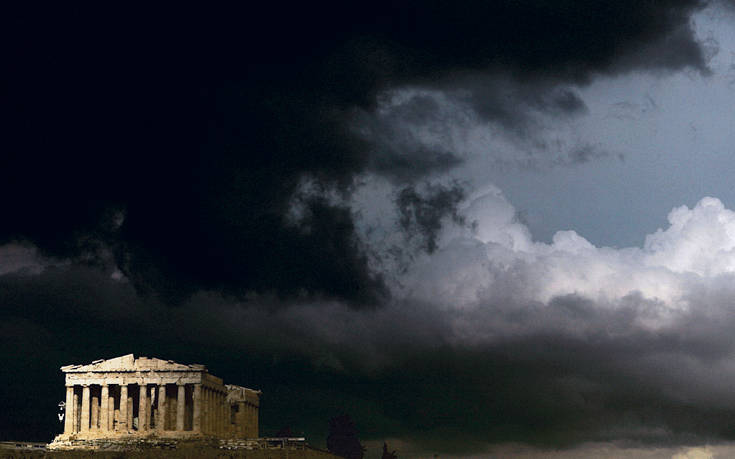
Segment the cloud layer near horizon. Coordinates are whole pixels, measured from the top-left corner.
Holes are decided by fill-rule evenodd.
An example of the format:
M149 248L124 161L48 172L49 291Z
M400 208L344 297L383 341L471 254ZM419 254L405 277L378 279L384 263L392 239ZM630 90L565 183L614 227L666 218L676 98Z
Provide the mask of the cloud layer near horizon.
M20 350L31 346L46 354L37 364L72 354L91 359L136 349L151 354L206 362L220 376L271 390L264 425L294 424L315 437L325 433L315 425L330 412L347 410L359 419L365 438L387 433L441 451L472 452L495 442L519 441L542 445L564 445L578 442L624 440L669 444L731 437L735 399L728 383L735 377L732 342L734 281L735 214L714 198L704 198L693 208L680 207L670 211L669 226L649 235L643 248L597 248L572 231L559 232L551 244L534 242L498 189L491 187L464 200L459 207L473 227L447 225L435 253L418 258L399 278L392 300L376 310L356 310L330 300L283 301L275 297L255 296L244 302L202 291L175 310L139 297L127 282L117 281L91 268L51 267L42 272L21 271L0 276L5 345ZM55 343L80 332L89 337L53 350ZM285 374L299 375L299 390L281 380ZM284 420L274 416L279 409L292 411ZM77 291L86 291L89 298L80 302ZM450 425L457 436L444 437Z

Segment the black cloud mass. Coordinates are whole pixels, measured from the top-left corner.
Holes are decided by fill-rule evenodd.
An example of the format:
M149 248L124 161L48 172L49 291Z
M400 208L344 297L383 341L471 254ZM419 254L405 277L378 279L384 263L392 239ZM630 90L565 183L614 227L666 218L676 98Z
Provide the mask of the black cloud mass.
M133 353L206 364L217 376L264 390L261 424L266 435L286 426L322 442L329 417L348 411L366 439L403 438L437 451L473 452L487 443L513 441L555 446L622 438L659 442L681 442L691 438L732 438L735 400L715 383L695 392L692 373L676 369L718 360L732 351L724 323L695 313L678 315L664 328L648 329L635 320L658 306L632 294L617 308L601 309L580 294L555 297L547 305L494 296L480 309L457 314L462 323L489 324L480 334L494 339L457 338L444 309L396 296L388 270L371 261L371 249L359 229L359 212L350 201L367 175L395 187L396 230L417 243L417 258L434 253L443 224L472 227L458 209L466 194L460 180L438 185L431 180L463 164L462 153L418 144L407 127L441 124L435 100L419 95L385 118L378 114L384 94L404 88L431 88L457 95L479 120L522 134L533 128L525 113L531 109L569 118L588 110L575 89L603 75L689 70L708 75L707 61L690 25L690 15L705 5L695 1L530 1L266 3L235 8L124 8L59 5L8 10L4 15L3 151L0 155L0 245L34 248L42 270L0 270L0 352L7 390L0 391L0 431L9 438L47 440L58 430L53 410L63 388L58 366ZM582 164L604 155L590 146L576 150L568 161ZM518 89L509 102L497 90L500 74ZM717 311L727 316L727 300L716 297ZM670 382L670 391L658 390L663 379ZM646 371L657 364L656 378Z
M706 72L702 53L689 28L688 17L696 2L526 2L414 3L392 3L259 6L234 11L58 9L14 12L6 17L10 60L6 90L10 141L3 156L3 170L9 171L2 182L4 220L0 240L27 239L54 256L96 258L96 244L109 245L119 266L138 287L174 297L200 289L221 289L239 296L249 291L320 294L355 301L374 301L381 291L380 273L370 272L345 209L316 202L323 222L308 235L284 221L290 200L303 177L348 192L356 175L371 167L378 173L406 177L404 164L385 156L372 160L366 140L352 137L346 125L355 108L372 109L377 92L397 85L445 79L454 73L506 67L521 80L544 76L585 82L596 72L614 72L639 67L680 68L687 65ZM562 93L553 102L554 109L570 111L580 106L572 93ZM433 168L452 165L451 156L434 155ZM111 228L110 218L120 211L126 217L119 228ZM321 256L324 246L332 247L328 256Z

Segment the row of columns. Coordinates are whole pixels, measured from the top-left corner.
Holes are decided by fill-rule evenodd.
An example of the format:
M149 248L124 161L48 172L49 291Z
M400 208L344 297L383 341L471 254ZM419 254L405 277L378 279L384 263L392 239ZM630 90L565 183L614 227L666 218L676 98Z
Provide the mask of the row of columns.
M230 423L229 405L226 402L226 393L204 386L202 389L203 408L200 427L204 433L214 435L226 435L229 431L228 427Z
M250 438L258 436L258 407L255 405L246 401L238 401L236 407L233 407L234 411L235 420L233 428L234 430L234 436L238 438Z
M155 430L161 431L166 430L202 432L210 434L226 434L229 421L229 412L225 411L226 399L225 393L199 384L177 384L176 400L168 401L165 384L159 384L149 388L147 384L139 384L137 431L147 431L153 425ZM76 386L67 386L66 393L65 434L86 433L92 431L110 431L125 432L133 429L133 397L129 396L128 385L116 385L100 384L99 396L92 394L90 385L84 383L81 387L81 401ZM191 423L186 423L187 403L187 387L191 387ZM173 422L168 419L168 415L175 416L175 425L173 429L165 428ZM119 387L118 394L112 394L111 386ZM157 407L154 413L153 402ZM116 406L118 416L115 420ZM151 398L149 402L149 389Z

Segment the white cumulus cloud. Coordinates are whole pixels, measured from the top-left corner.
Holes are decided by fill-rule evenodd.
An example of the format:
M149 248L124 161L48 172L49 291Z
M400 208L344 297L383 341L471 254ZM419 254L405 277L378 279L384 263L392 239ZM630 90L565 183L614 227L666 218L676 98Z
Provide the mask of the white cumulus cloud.
M692 305L691 291L735 272L735 212L728 209L716 198L708 197L702 199L691 209L685 206L672 209L668 218L669 225L647 236L643 246L623 248L597 247L572 230L556 232L551 243L533 242L529 230L516 216L516 211L496 187L488 187L480 192L470 195L460 208L471 228L446 228L436 252L419 259L404 275L400 295L453 309L477 308L505 299L505 304L534 302L545 304L559 296L576 295L609 307L619 306L632 295L661 306L663 317L667 311L688 311Z

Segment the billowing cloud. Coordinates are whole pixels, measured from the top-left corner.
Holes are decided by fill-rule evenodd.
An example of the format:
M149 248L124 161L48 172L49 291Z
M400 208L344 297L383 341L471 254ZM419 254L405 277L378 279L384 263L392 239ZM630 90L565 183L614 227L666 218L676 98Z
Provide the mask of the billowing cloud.
M673 310L688 309L688 299L684 294L690 287L711 278L727 277L735 273L735 214L715 198L704 198L692 209L682 206L671 211L668 218L670 226L646 237L644 247L619 249L594 246L574 231L558 231L549 245L532 241L528 229L517 220L515 211L498 190L492 190L465 203L464 219L475 223L473 235L463 235L448 231L444 244L435 255L428 257L409 274L412 294L424 299L439 298L454 305L475 306L484 299L520 289L528 300L546 302L561 295L579 295L598 301L616 301L634 294L651 301L661 301ZM451 259L461 264L450 264Z
M0 246L0 276L4 275L8 273L19 272L33 273L38 274L47 266L53 262L40 256L36 248L29 244L9 243L4 245Z
M374 302L383 289L379 273L371 271L348 209L321 198L312 203L323 224L305 235L288 217L291 201L304 179L319 183L326 192L350 193L356 179L367 171L401 181L418 181L461 164L466 152L446 143L427 145L425 134L408 131L438 127L436 105L430 98L418 97L380 116L381 96L412 87L444 91L473 108L474 115L524 132L535 110L564 116L584 112L586 106L573 87L597 77L637 70L673 71L689 68L706 74L706 62L687 19L700 5L696 0L644 3L623 1L612 4L524 2L397 4L376 3L353 10L337 3L283 8L264 3L235 11L178 10L174 20L169 9L107 13L95 9L15 10L7 15L12 35L18 39L9 58L10 141L2 168L14 172L0 184L4 216L0 241L29 240L47 255L115 266L142 292L157 294L176 302L201 289L216 289L242 298L250 292L329 296L357 303ZM562 151L561 162L583 162L604 153L583 144L548 148L533 135L534 151ZM329 262L321 255L324 246L330 246ZM126 217L120 226L114 224L121 211Z
M216 292L201 292L175 309L138 296L130 284L118 282L90 268L56 267L36 275L10 274L0 277L0 295L8 344L18 347L32 339L34 348L46 350L47 356L32 365L41 376L55 371L49 360L88 360L99 356L98 339L110 355L132 351L185 360L205 361L219 375L267 390L263 406L263 429L277 430L287 424L315 439L325 438L326 419L340 411L351 412L366 439L396 437L427 450L461 455L479 453L495 443L521 442L541 448L567 446L585 442L626 441L649 447L731 438L735 400L730 387L735 371L730 331L735 324L731 300L735 295L733 267L727 263L735 237L730 229L733 213L714 198L704 198L692 208L680 207L671 211L668 226L649 236L643 246L620 249L597 247L572 231L559 232L551 243L535 242L499 189L491 187L466 197L457 208L472 225L445 225L434 252L415 259L394 284L393 299L376 309L351 309L336 301L314 300L285 301L275 296L256 295L240 302ZM56 342L83 330L85 338L56 350ZM81 302L76 291L88 292Z

